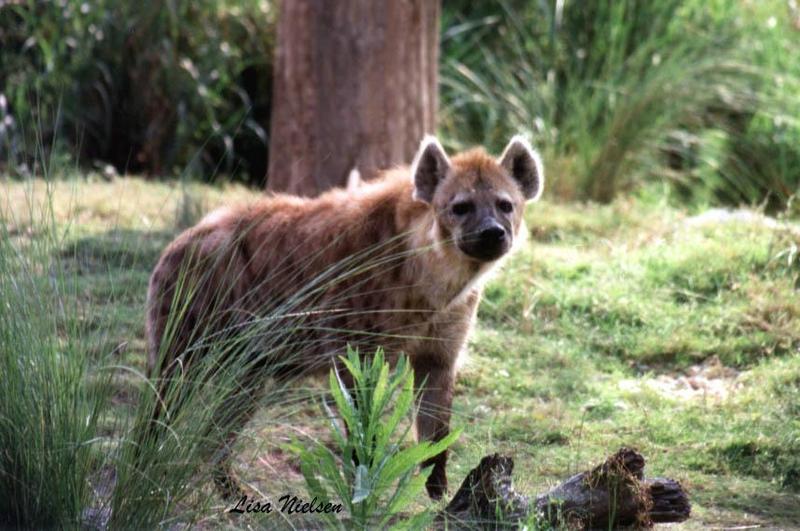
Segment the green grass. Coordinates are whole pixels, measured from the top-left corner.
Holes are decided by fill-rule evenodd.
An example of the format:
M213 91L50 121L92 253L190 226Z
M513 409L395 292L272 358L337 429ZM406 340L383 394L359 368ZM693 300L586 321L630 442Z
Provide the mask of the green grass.
M541 203L528 208L530 239L489 285L456 389L454 424L465 429L452 451L449 472L452 490L484 454L500 450L515 457L515 481L522 492L540 492L567 476L598 462L623 444L639 448L649 461L648 474L676 477L688 488L695 510L685 529L745 524L786 527L800 520L800 304L798 300L800 227L760 219L698 222L688 212L648 198L627 198L606 205ZM89 353L83 375L110 361L139 370L144 368L143 312L147 278L160 249L186 220L180 185L127 178L106 182L78 178L53 184L53 216L60 235L53 250L64 271L68 309L57 322L64 332L75 332L71 352ZM284 408L280 417L265 411L251 423L238 446L237 465L243 481L268 496L280 495L288 488L301 492L303 479L295 461L283 449L296 438L330 439L314 403L300 402ZM4 182L2 198L3 224L16 246L32 250L42 236L28 219L39 217L26 197L45 198L43 182ZM108 407L98 421L100 432L112 433L134 416L140 380L128 372L116 375ZM224 515L224 504L203 484L174 511L195 507L194 517L210 525L282 525L274 514L245 521ZM252 193L240 188L197 187L192 196L209 207L241 199ZM423 496L415 502L418 509L430 504Z

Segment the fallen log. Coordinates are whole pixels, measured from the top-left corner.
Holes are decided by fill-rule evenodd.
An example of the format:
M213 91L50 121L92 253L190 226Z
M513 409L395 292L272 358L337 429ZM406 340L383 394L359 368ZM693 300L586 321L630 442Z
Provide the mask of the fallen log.
M547 492L531 498L515 491L512 483L513 459L497 454L485 456L478 466L469 473L448 505L437 517L437 525L448 529L514 527L521 521L535 520L555 527L566 527L572 529L605 529L623 527L649 528L656 523L679 522L686 520L690 514L690 502L679 482L669 479L644 477L645 459L636 450L623 448L596 467L574 476Z

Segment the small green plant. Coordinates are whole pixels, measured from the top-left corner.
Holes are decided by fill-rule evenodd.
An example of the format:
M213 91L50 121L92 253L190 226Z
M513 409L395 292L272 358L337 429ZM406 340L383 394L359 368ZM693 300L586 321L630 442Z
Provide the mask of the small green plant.
M448 448L461 433L457 430L438 442L422 442L404 447L409 435L410 423L404 427L400 422L413 416L414 377L406 357L401 357L392 373L382 351L378 350L372 359L362 359L355 350L349 348L347 356L340 359L354 382L350 390L336 370L330 372L330 391L347 429L343 430L328 406L323 403L328 418L337 451L319 443L309 450L296 444L294 448L299 455L303 474L310 494L322 500L341 500L351 518L347 526L358 529L384 528L394 520L400 520L400 513L422 490L431 468L415 474L417 466ZM404 522L411 528L421 527L432 515L424 512ZM343 523L332 514L325 515L330 526L343 528Z

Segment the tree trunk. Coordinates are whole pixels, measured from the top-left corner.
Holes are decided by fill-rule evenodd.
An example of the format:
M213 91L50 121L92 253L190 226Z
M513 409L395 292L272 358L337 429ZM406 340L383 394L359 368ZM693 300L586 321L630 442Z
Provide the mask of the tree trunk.
M423 135L435 130L440 0L283 0L279 15L267 188L303 195L314 195L326 189L345 184L350 171L356 167L366 179L377 170L410 161Z

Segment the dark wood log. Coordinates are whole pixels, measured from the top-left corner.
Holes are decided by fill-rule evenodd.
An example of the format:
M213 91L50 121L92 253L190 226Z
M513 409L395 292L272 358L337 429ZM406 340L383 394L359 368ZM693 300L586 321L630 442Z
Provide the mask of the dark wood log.
M495 454L484 457L478 466L469 473L449 504L437 517L438 526L450 528L479 528L514 527L519 521L534 518L554 526L565 526L571 529L605 529L623 527L649 528L655 523L678 522L686 520L690 514L690 502L679 482L669 479L644 477L645 459L636 450L623 448L593 469L574 476L547 492L531 498L515 491L512 482L513 462L511 458Z

